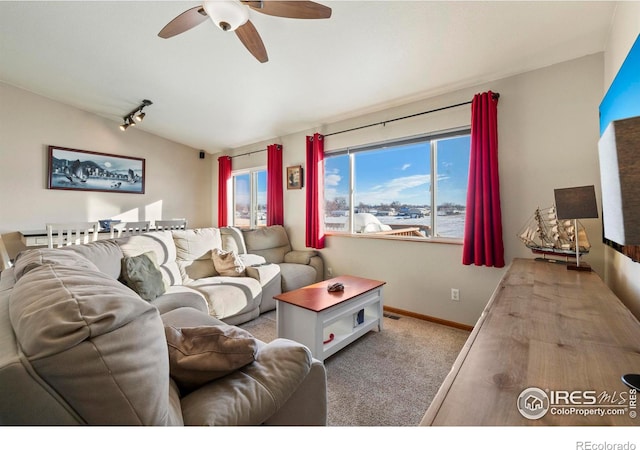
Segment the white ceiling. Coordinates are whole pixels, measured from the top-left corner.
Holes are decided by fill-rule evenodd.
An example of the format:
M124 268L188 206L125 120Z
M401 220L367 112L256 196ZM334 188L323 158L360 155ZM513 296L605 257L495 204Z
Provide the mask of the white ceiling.
M212 153L290 134L370 111L603 51L616 2L504 1L319 1L334 10L330 20L293 20L251 12L250 18L264 41L270 61L262 65L251 56L232 32L225 33L208 21L167 41L156 36L162 27L177 15L201 2L183 1L0 1L0 80L113 120L115 126L145 98L154 101L140 129Z

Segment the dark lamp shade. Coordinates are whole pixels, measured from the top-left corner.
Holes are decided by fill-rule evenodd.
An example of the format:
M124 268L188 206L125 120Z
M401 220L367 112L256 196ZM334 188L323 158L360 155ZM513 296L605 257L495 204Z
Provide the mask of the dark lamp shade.
M626 119L612 121L606 129L599 141L599 157L601 178L603 227L605 238L621 245L640 245L640 116Z
M558 219L575 219L598 218L598 213L595 194L595 189L592 184L591 186L587 186L557 189L554 190L557 215Z

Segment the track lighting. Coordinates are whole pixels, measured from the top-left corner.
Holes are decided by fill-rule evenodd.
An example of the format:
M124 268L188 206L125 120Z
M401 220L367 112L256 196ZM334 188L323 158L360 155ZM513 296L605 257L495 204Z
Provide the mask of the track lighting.
M153 103L149 100L144 99L139 106L123 117L123 122L120 126L120 130L124 131L131 126L135 126L137 122L141 122L146 115L142 110Z
M132 124L127 116L124 122L120 125L120 129L123 131L124 131Z

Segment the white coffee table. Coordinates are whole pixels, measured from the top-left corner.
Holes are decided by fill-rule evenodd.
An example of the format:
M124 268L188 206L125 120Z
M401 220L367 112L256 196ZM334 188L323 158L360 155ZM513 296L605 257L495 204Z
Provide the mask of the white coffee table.
M322 361L370 331L376 329L380 332L383 328L383 304L382 287L386 282L351 276L341 276L275 296L277 313L277 337L292 339L308 347L315 358ZM338 281L344 284L344 291L328 292L327 286Z

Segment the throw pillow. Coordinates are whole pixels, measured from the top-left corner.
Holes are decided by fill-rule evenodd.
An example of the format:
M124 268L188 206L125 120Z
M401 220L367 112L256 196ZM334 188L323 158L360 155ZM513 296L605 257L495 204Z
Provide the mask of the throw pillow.
M165 333L167 341L169 354L170 374L183 392L192 390L208 382L224 376L254 361L258 346L257 342L253 336L245 330L229 325L213 325L207 326L178 328L173 326L165 326Z
M136 292L142 298L148 301L152 300L165 293L166 289L162 274L156 261L155 253L151 251L137 256L122 258L122 270L121 274L122 280L125 284Z
M237 276L244 276L246 267L235 251L226 251L217 248L212 250L212 257L215 269L219 275L232 277Z

